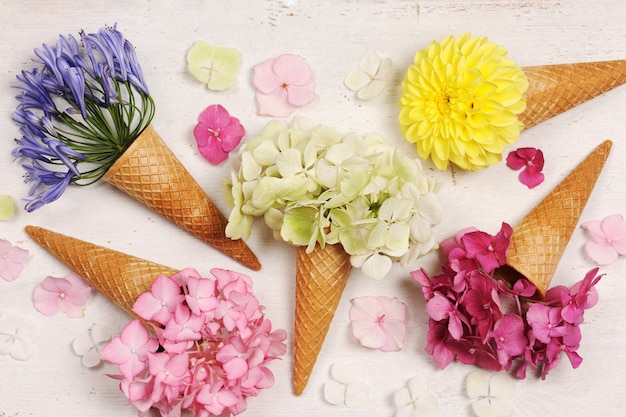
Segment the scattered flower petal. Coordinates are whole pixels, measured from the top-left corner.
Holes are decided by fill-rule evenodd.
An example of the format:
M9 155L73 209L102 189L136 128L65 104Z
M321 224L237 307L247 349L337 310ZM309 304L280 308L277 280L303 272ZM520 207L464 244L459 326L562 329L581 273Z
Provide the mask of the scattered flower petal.
M383 296L365 296L353 299L349 313L353 336L357 339L362 346L380 350L385 352L398 351L403 348L406 335L406 328L407 312L406 305L397 299Z
M28 251L17 246L13 246L9 241L0 239L0 277L7 281L12 282L19 276L23 269L23 265L28 256Z
M82 356L82 365L89 368L99 365L101 362L101 352L105 344L110 341L112 337L112 333L109 327L103 324L96 324L88 331L88 335L78 336L72 343L72 347L76 355Z
M42 326L40 322L30 315L21 315L13 311L0 312L0 355L10 355L13 359L20 360L28 360L33 356L35 349L35 343L38 339L40 335Z
M515 387L513 379L506 373L494 373L484 370L477 370L471 372L468 376L466 382L466 387L467 395L473 400L472 407L475 413L479 417L504 417L512 415L512 408L509 400L513 398Z
M214 46L206 42L198 41L192 45L187 54L187 63L189 72L200 82L205 83L210 90L219 91L225 90L231 87L235 84L241 65L241 54L237 49L228 47L218 46Z
M222 105L209 105L199 116L197 125L194 129L194 136L198 145L198 149L202 156L212 164L216 165L224 161L227 157L229 152L236 148L245 134L245 130L237 118L231 117L228 111Z
M423 376L416 376L408 381L407 386L395 392L394 397L394 405L398 408L395 415L397 417L430 417L437 414L439 408L437 396L429 391L426 380Z
M390 58L381 58L376 52L370 51L362 57L359 66L351 70L344 80L346 87L357 93L357 97L363 100L370 100L380 95L386 88L392 73L392 62Z
M542 183L544 180L544 174L541 172L544 166L544 159L543 152L539 149L529 147L524 148L520 148L509 153L507 157L507 165L514 170L522 169L519 178L522 183L531 189Z
M91 294L91 287L75 274L71 274L64 278L58 278L50 276L46 277L43 282L36 287L33 294L33 304L38 311L47 316L55 315L61 311L71 318L83 317L86 304Z
M324 387L324 396L327 401L334 405L344 404L351 408L356 408L366 406L369 402L369 385L365 381L367 374L365 366L359 363L336 363L331 368L331 380L326 383Z
M308 105L316 99L315 86L311 70L302 57L291 54L284 54L276 58L267 60L255 66L253 80L256 91L256 98L259 109L259 114L275 117L288 117L296 108Z
M13 216L15 209L15 203L13 197L8 195L2 195L0 198L0 221L4 221L8 220Z
M595 262L600 265L608 265L613 263L617 260L619 256L626 256L626 222L621 214L613 214L606 217L602 220L593 220L584 223L580 226L590 234L591 240L585 244L585 250L588 256Z

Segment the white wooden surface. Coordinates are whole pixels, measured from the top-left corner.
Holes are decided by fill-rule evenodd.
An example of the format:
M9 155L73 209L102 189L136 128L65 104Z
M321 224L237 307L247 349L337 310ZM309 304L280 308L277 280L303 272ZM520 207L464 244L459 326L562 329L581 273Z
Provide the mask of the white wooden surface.
M287 52L303 55L314 71L319 99L298 113L341 130L383 133L387 140L414 153L414 149L402 140L396 121L400 79L415 50L450 34L459 35L468 31L504 45L520 66L626 58L626 4L621 0L430 0L393 0L153 1L111 2L100 0L0 1L0 193L20 198L27 192L19 165L9 156L17 130L11 120L15 91L11 87L18 71L31 65L32 48L56 41L58 34L92 31L113 22L134 43L158 110L153 124L215 202L227 213L221 194L221 182L231 165L211 166L198 155L192 134L197 115L209 104L220 103L241 120L252 137L270 119L256 115L250 68L263 60ZM0 355L0 416L107 416L134 416L114 382L102 375L113 370L112 366L84 369L69 345L95 323L106 323L119 332L128 318L99 294L90 299L85 318L43 317L31 305L32 290L47 275L64 276L70 271L28 239L22 228L30 223L175 267L194 267L206 274L213 265L245 271L235 263L103 182L89 188L71 189L57 202L31 214L20 209L12 220L0 223L0 237L28 249L31 254L22 276L10 284L0 279L0 311L13 310L37 316L45 327L34 358L23 363ZM397 267L384 282L375 282L354 271L305 394L296 398L291 390L291 346L285 358L270 365L277 377L275 386L249 402L248 416L394 416L392 395L414 375L426 375L431 389L439 398L441 416L473 415L463 382L473 368L457 364L439 372L424 351L426 318L419 288L408 279L408 271ZM626 213L626 187L624 179L626 160L626 87L622 87L523 133L519 145L540 147L546 155L546 182L534 190L526 189L503 163L478 173L436 172L425 162L432 174L446 183L441 197L445 205L445 217L437 232L442 239L469 225L495 232L503 220L515 224L603 139L614 139L614 149L581 220L600 219L611 213ZM580 353L585 360L577 371L572 370L566 360L543 381L532 378L515 383L514 416L626 416L626 328L623 321L626 308L626 258L616 263L601 270L607 274L598 286L601 302L586 316ZM410 323L406 349L396 354L363 349L350 337L347 313L351 297L378 294L397 296L409 305ZM260 222L249 243L264 265L261 272L253 273L256 293L276 327L292 330L294 249L274 240ZM191 78L185 68L185 52L196 39L240 49L244 62L236 87L224 92L211 92ZM369 368L370 405L356 410L324 402L321 390L333 363L357 360ZM395 85L371 103L358 101L343 85L343 78L368 49L394 60ZM555 277L554 284L572 284L594 265L583 255L584 233L577 229ZM434 270L438 258L431 254L415 265Z

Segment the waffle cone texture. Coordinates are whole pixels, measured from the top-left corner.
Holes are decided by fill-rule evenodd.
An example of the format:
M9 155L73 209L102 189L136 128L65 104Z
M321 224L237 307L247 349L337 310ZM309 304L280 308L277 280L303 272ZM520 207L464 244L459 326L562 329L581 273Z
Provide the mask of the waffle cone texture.
M612 142L607 140L590 153L588 157L575 168L557 187L526 216L514 229L507 255L507 265L504 269L504 273L507 278L514 279L520 275L530 280L537 288L540 296L543 297L549 287L550 282L595 185L612 147Z
M26 226L25 230L32 239L49 252L93 287L99 291L130 315L135 317L132 308L138 296L149 290L154 279L160 275L170 276L179 272L178 270L84 241L35 226Z
M150 124L111 167L103 177L107 181L188 231L220 251L252 270L259 270L261 266L257 258L243 240L232 240L225 235L227 220L181 163L166 145Z
M306 253L306 247L297 247L296 270L296 296L294 342L294 366L293 381L295 394L300 395L304 390L311 374L351 271L350 257L339 243L335 245L326 245L322 248L317 244L311 253Z
M626 60L615 60L584 63L564 64L524 67L523 71L530 83L525 95L527 104L526 110L519 115L519 119L527 129L625 83L626 79Z

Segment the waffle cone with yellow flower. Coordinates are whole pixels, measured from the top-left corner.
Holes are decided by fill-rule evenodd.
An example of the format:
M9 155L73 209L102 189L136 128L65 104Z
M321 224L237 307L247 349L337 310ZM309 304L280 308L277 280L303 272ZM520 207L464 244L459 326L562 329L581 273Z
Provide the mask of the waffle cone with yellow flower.
M157 276L162 275L170 276L179 272L178 270L84 241L48 230L40 227L26 226L25 230L32 239L62 262L84 280L103 294L130 315L133 316L132 307L139 295L149 290L152 283Z
M296 299L294 337L294 368L293 381L295 394L300 395L304 391L317 359L351 271L350 257L340 244L322 246L316 245L311 253L306 253L306 247L297 247L296 270Z
M483 37L475 37L465 34L457 38L450 36L439 42L433 42L426 48L416 52L413 64L408 68L402 84L399 123L407 141L415 143L419 156L424 159L430 158L438 169L445 170L451 163L465 170L475 171L500 162L505 148L516 142L522 130L535 125L626 82L626 61L618 61L530 67L520 67L507 56L507 50Z
M225 236L225 229L228 221L185 168L150 125L135 140L107 171L103 177L107 181L217 249L251 269L258 270L262 267L257 258L243 240L233 240Z
M612 142L607 140L594 150L542 201L514 228L507 256L507 265L503 269L504 276L510 279L522 276L531 281L537 288L540 296L545 295L551 280L600 174L611 150Z

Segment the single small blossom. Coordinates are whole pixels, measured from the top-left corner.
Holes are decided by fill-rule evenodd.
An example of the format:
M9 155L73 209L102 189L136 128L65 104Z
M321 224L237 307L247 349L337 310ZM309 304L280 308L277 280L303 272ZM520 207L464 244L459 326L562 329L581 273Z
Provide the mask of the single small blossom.
M255 66L254 71L253 82L256 89L256 99L259 109L259 114L275 117L288 117L296 108L308 105L316 99L315 84L311 70L302 57L292 54L284 54L274 59L269 59Z
M398 351L403 348L406 335L406 326L407 312L406 305L396 298L392 298L381 296L366 296L355 298L351 301L349 313L353 336L358 340L361 345L370 348L379 349L385 352Z
M110 328L103 324L95 324L88 330L88 334L80 336L73 340L72 344L72 348L75 354L82 357L81 361L84 366L90 368L98 366L101 362L101 352L105 344L109 342L113 336Z
M13 246L9 241L0 238L0 277L9 282L14 281L19 276L22 271L29 252L26 250L17 246Z
M0 195L0 221L6 221L10 219L13 215L15 210L15 202L12 196L8 195Z
M228 153L237 147L245 134L245 130L237 118L231 117L228 111L222 106L218 104L209 106L199 115L197 124L194 129L194 134L200 154L211 163L216 165L222 162L228 157Z
M33 304L38 311L47 316L55 315L61 311L71 318L83 317L86 304L91 294L91 287L75 274L71 274L63 278L58 278L50 276L46 277L43 282L36 287L33 293Z
M363 56L360 61L359 66L351 70L345 78L344 83L349 89L357 93L358 98L364 100L369 100L378 96L384 91L387 86L392 74L392 62L390 58L381 58L375 51L370 51Z
M395 417L430 417L436 415L439 409L438 399L436 395L429 391L426 379L422 376L417 376L410 379L407 383L407 385L394 393L394 403L397 408Z
M154 280L151 286L151 290L140 295L133 306L133 311L139 316L148 320L154 320L165 326L173 316L177 305L184 299L184 295L180 294L180 286L176 281L169 277L161 275Z
M506 161L508 166L515 170L523 169L519 177L521 183L532 189L544 181L544 175L542 172L544 165L544 157L543 152L539 149L528 147L520 148L509 153Z
M512 415L513 411L510 402L514 395L515 387L513 380L507 373L494 373L484 370L477 370L472 372L467 376L466 383L466 391L468 396L473 400L472 404L472 408L475 414L479 417L506 417Z
M192 46L187 53L187 67L190 73L200 82L205 83L210 90L219 91L225 90L232 87L235 83L241 66L241 53L235 48L220 46L215 46L203 41L197 41Z
M42 324L31 315L21 315L13 311L0 312L0 355L9 355L14 359L23 361L31 358L35 351L35 344L39 338L42 328Z
M369 402L369 386L366 381L367 372L365 366L360 363L336 363L331 368L331 377L333 378L324 385L324 397L330 404L337 405L343 404L351 408L365 407Z
M131 379L142 371L148 358L148 353L157 351L158 345L158 341L150 336L145 327L137 320L133 320L126 325L120 335L112 339L104 348L101 353L103 359L118 365L120 371L125 378Z
M612 214L601 220L592 220L584 223L580 226L587 231L592 239L585 244L585 250L588 256L595 262L600 265L608 265L613 263L617 260L619 256L626 256L626 222L621 214Z

